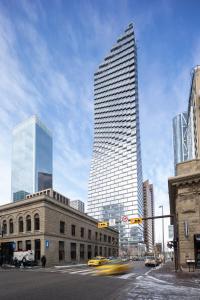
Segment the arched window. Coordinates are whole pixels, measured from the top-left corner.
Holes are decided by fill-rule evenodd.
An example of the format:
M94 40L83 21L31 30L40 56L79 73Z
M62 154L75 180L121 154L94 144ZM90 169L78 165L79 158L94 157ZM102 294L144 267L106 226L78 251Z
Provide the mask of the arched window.
M21 217L19 217L18 225L19 227L19 232L23 232L23 218Z
M3 234L7 234L7 223L5 219L3 222L3 224L2 228Z
M35 214L34 217L34 230L40 230L40 219L38 214Z
M9 222L9 232L11 235L14 231L13 219L10 219Z
M31 217L29 214L26 218L26 231L31 231Z

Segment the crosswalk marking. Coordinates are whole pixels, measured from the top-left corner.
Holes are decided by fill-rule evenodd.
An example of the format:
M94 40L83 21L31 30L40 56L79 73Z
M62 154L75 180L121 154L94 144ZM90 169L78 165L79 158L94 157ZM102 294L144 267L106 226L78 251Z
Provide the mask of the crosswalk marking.
M129 274L120 275L122 276L117 276L117 278L123 279L127 279L133 276L135 274L133 273L127 273Z

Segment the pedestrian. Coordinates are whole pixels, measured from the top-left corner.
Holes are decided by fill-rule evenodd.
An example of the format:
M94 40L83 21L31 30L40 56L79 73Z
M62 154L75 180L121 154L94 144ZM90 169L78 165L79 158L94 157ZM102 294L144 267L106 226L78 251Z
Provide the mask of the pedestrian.
M42 266L44 268L45 268L46 262L46 258L44 254L41 258Z
M24 269L26 265L26 259L27 258L23 257L22 262Z

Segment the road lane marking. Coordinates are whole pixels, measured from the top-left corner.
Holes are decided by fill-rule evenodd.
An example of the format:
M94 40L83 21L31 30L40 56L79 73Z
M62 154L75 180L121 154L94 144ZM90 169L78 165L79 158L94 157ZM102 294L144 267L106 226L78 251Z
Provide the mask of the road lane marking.
M129 274L120 275L122 276L117 276L117 278L124 279L128 279L128 278L133 276L135 274L133 273L127 273Z

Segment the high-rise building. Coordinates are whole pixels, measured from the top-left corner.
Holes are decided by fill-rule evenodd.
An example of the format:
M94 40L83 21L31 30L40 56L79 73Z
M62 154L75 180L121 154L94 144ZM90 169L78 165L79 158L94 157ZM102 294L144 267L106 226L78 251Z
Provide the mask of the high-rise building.
M80 200L70 200L70 205L71 207L76 209L79 210L79 211L84 213L85 211L85 206L84 202L83 202Z
M26 195L34 193L38 191L43 190L48 188L52 188L52 137L50 132L35 115L24 122L15 127L13 131L12 156L12 171L11 190L13 201L25 199Z
M143 215L143 189L140 141L139 114L138 91L137 64L137 51L133 27L131 23L123 34L119 38L94 75L94 131L93 154L90 173L88 199L88 214L99 220L115 220L120 233L119 241L121 250L126 251L130 246L143 241L143 224L133 225L128 222L121 222L123 216L128 218L135 217L139 217Z
M193 71L192 74L192 78L190 91L189 98L188 111L187 132L187 140L188 156L188 160L194 159L196 158L200 159L200 105L200 66L196 66Z
M184 161L187 160L188 155L187 146L187 112L184 112L179 114L173 118L173 136L174 156L174 169L176 175L176 164Z
M153 184L150 184L148 179L143 184L143 196L144 214L144 218L153 217L154 215L154 201ZM149 252L153 252L154 248L154 220L150 220L152 219L144 221L144 242L146 245L148 253Z

